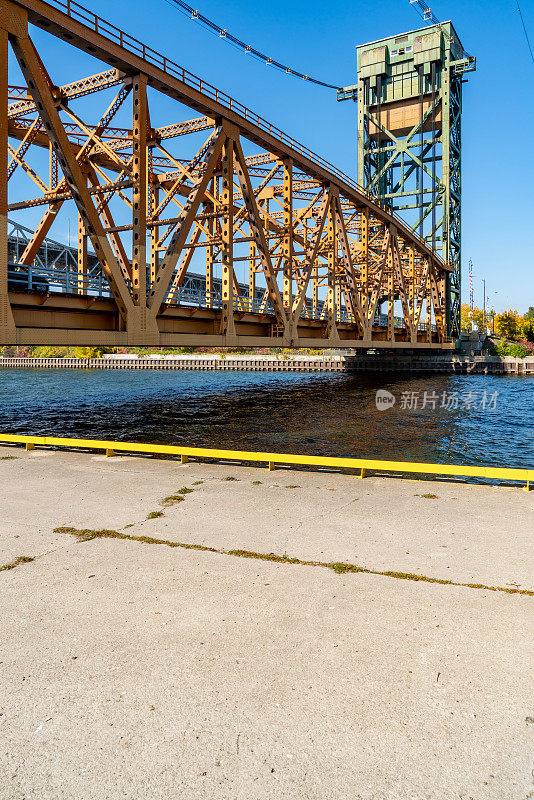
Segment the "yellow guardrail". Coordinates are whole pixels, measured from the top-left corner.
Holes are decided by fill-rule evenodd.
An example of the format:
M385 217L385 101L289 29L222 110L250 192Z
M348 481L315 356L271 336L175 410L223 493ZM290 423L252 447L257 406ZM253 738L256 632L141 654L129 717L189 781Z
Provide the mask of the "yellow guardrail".
M190 447L179 445L166 445L83 439L4 434L0 434L0 442L25 445L27 450L32 450L36 446L44 446L101 450L105 451L107 456L111 456L118 452L163 455L180 457L182 463L186 463L189 457L223 460L265 463L270 471L277 465L291 465L358 470L362 479L372 472L403 473L464 477L476 477L497 480L525 482L524 490L529 491L531 481L534 482L534 469L516 468L484 467L465 465L453 465L354 458L302 455Z

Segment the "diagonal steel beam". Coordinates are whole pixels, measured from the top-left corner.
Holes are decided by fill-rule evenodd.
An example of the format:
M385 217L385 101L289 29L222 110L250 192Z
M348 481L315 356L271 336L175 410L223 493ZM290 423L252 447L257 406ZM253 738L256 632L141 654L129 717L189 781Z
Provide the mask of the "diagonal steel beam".
M334 197L334 205L336 220L336 227L341 248L342 258L345 268L346 280L343 287L344 292L345 302L349 310L353 315L355 320L363 332L364 326L364 315L350 251L346 228L339 197Z
M212 137L204 155L204 166L192 187L189 195L176 225L175 230L167 249L166 253L158 270L148 300L148 306L155 316L163 302L165 294L171 280L180 252L184 245L198 208L204 197L208 185L220 156L222 148L226 136L220 125Z
M364 310L366 321L364 334L364 338L371 338L372 327L377 305L379 300L383 277L390 249L391 236L389 228L387 228L383 239L380 258L377 269L373 277L374 283L372 290L365 303Z
M59 97L66 99L75 99L119 84L123 82L124 78L118 70L112 69L100 73L57 88L57 93ZM33 100L24 100L11 104L8 109L8 120L18 116L33 113L37 110L37 106Z
M63 127L50 90L49 81L43 72L42 64L30 38L12 37L11 44L32 96L38 107L53 147L57 153L66 181L72 192L85 229L91 240L94 250L107 278L121 317L126 321L128 311L134 306L119 266L109 243L87 187L87 183L70 145L67 135Z
M330 186L324 188L322 200L318 215L317 221L306 249L306 254L301 273L303 279L298 291L293 301L290 320L291 330L295 331L306 297L307 290L313 268L317 259L321 237L327 216L331 198L330 195Z
M287 320L271 259L265 236L264 228L259 214L255 196L253 191L244 156L239 140L237 135L235 140L236 170L248 216L249 224L265 277L269 296L273 305L278 323L286 327Z

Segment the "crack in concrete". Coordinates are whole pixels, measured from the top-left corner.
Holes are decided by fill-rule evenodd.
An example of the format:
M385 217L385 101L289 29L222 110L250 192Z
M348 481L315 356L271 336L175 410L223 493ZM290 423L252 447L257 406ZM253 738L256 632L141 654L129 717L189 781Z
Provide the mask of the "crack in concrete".
M76 537L78 541L83 542L98 538L119 539L148 544L163 545L174 548L178 548L209 552L221 555L245 558L252 558L266 562L327 568L338 574L357 573L369 574L398 579L467 588L521 595L534 596L533 590L488 585L462 582L391 570L378 570L343 562L328 562L305 560L285 555L269 554L239 549L226 550L208 546L174 541L145 536L138 536L107 529L98 530L84 529L78 529L71 527L59 527L54 529L54 533L68 534Z

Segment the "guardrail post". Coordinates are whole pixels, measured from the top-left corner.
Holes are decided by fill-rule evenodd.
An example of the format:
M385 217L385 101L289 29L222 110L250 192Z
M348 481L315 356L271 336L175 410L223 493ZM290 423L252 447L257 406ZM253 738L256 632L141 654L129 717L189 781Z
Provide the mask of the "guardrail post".
M35 446L33 443L31 443L27 442L25 446L26 451L30 451L34 450Z
M362 479L368 476L368 472L369 471L364 468L361 468L359 478Z
M115 451L112 449L106 449L105 453L105 457L112 457L115 455Z
M268 464L268 471L273 471L275 468L275 462L269 461Z
M182 454L180 457L180 462L183 466L183 464L187 464L189 461L189 460L188 456Z

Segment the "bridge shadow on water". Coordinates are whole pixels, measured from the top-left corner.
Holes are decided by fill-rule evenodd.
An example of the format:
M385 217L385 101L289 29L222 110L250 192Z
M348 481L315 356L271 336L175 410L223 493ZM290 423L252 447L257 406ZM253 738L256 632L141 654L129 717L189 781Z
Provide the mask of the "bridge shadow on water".
M104 439L335 456L372 457L397 460L534 467L534 427L531 413L534 396L534 379L496 376L442 376L318 375L285 373L108 371L72 370L4 370L0 375L0 428L2 432ZM386 410L376 409L376 393L380 388L394 395L396 403Z

